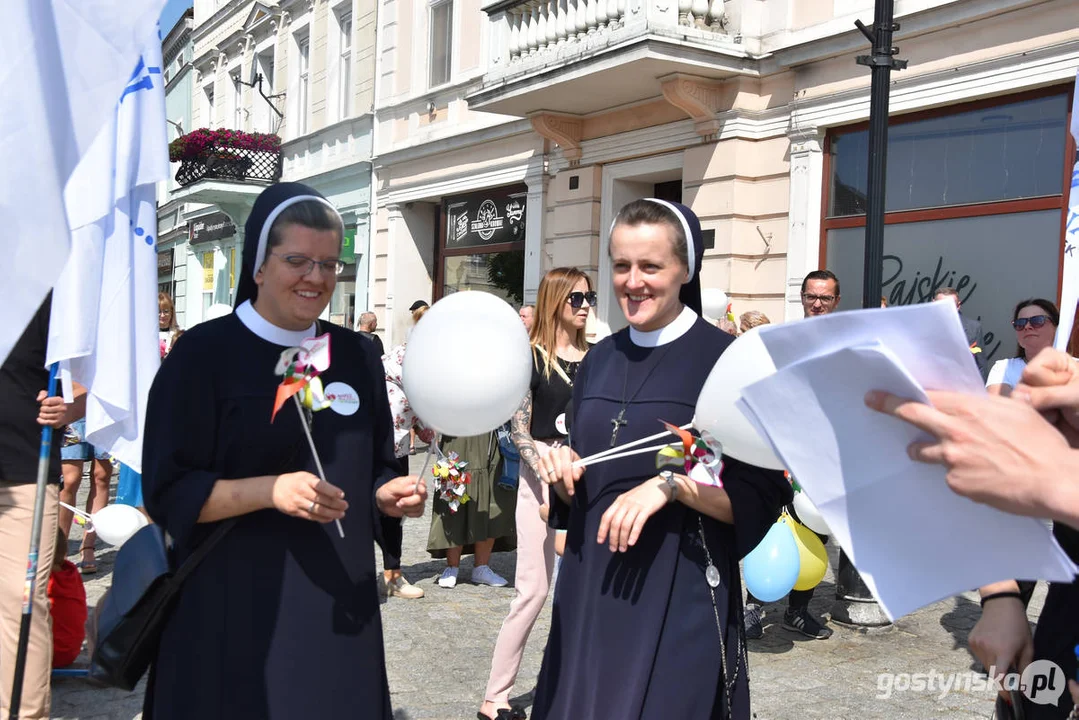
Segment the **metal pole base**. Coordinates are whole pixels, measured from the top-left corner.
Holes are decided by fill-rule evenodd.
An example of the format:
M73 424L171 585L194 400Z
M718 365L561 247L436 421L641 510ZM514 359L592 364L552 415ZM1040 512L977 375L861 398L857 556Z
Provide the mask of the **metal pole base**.
M878 627L892 624L887 616L874 599L868 587L861 578L856 569L845 554L841 550L836 576L836 600L831 611L832 620L844 624L862 627Z

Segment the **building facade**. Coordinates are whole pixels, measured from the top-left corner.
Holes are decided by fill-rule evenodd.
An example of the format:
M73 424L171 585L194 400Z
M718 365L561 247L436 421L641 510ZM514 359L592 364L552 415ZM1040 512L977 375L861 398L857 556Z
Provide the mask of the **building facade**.
M485 287L517 301L531 301L543 270L569 264L591 271L600 291L598 317L615 329L622 324L605 262L610 224L620 206L647 195L683 201L700 216L706 235L705 286L726 290L736 312L761 309L775 321L800 317L800 282L808 271L828 266L841 277L844 307L860 306L870 72L855 61L869 46L853 21L872 24L873 0L490 0L380 0L375 121L375 221L371 300L393 340L407 332L409 304L467 287ZM885 241L884 295L893 304L920 303L945 284L959 289L966 314L982 319L989 358L1007 357L1011 306L1024 296L1058 297L1069 172L1076 150L1066 127L1079 57L1079 34L1072 0L897 0L895 42L910 67L893 73ZM508 272L522 279L511 293Z
M228 129L280 135L282 142L277 175L281 180L305 182L321 192L340 210L346 225L345 271L327 313L328 319L351 326L367 304L370 229L372 110L374 92L375 0L287 0L260 2L249 0L196 0L194 7L194 76L191 97L191 128ZM198 208L187 213L191 241L184 261L188 277L198 278L198 303L189 298L189 325L201 320L212 304L232 304L242 253L244 223L267 178L205 178L179 189L175 195Z
M174 177L179 164L173 163L170 168L170 178L158 186L158 270L159 290L173 298L177 323L182 327L188 327L187 305L189 292L194 285L187 275L187 263L189 230L186 215L194 207L173 197L179 186ZM163 39L162 53L163 63L162 74L165 84L166 117L169 123L168 136L170 141L192 129L193 71L192 63L194 47L192 37L194 22L193 10L188 9Z

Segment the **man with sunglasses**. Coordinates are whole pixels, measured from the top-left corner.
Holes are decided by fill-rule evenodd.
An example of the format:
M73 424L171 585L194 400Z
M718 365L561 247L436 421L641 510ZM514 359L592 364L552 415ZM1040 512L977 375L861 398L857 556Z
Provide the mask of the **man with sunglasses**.
M828 270L817 270L806 275L801 285L801 298L805 318L829 315L838 308L840 297L840 284L836 275ZM786 629L813 639L828 639L833 631L809 613L809 605L814 595L814 588L805 591L791 590L782 626ZM747 591L744 619L746 638L759 640L763 635L763 621L764 613L761 602ZM827 543L828 536L817 534L823 543ZM789 511L797 518L796 514L790 506Z
M958 291L951 287L940 287L934 295L934 301L939 301L943 299L949 299L954 301L967 341L975 360L979 372L984 378L986 370L984 356L981 347L983 332L982 326L979 320L968 318L961 313L961 302Z

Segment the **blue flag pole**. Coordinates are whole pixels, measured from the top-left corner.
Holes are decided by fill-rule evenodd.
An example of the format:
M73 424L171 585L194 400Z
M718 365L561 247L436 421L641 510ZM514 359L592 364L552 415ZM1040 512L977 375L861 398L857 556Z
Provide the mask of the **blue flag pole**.
M41 529L43 518L53 435L53 427L46 425L42 430L36 484L37 485L29 548L27 571L24 587L23 605L12 691L9 706L9 720L18 720L19 716L33 608L33 598L36 590ZM58 364L54 363L49 369L48 396L54 396L56 392Z

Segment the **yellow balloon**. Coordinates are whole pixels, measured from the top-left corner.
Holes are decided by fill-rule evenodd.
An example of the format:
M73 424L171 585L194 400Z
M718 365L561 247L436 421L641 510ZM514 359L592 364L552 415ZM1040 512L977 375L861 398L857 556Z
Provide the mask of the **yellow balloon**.
M824 545L816 534L808 528L791 518L787 518L787 523L793 534L799 552L800 566L798 578L794 586L794 590L808 590L817 586L824 579L828 564L828 556Z

